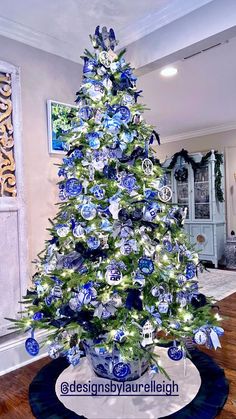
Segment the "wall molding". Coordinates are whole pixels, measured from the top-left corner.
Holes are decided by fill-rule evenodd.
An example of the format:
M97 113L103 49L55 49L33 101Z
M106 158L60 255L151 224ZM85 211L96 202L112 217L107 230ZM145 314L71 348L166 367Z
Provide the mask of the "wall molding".
M49 355L47 353L46 347L40 350L40 354L34 357L30 356L25 349L25 341L27 337L25 333L4 343L0 344L0 376L4 375L12 371L29 364L38 360ZM48 331L41 331L35 333L35 337L40 344L44 338L48 336Z
M213 0L189 0L183 5L183 0L172 0L172 2L154 13L148 14L129 26L129 30L127 32L127 25L124 26L117 31L118 38L120 41L119 48L123 48L131 43L136 41L156 30L178 19L211 2ZM63 40L43 32L38 31L23 24L12 20L6 17L0 16L0 35L7 37L47 52L53 54L57 55L77 63L81 63L79 48L75 48L75 44L72 39L72 43ZM84 47L82 44L81 46L82 50Z
M168 143L185 140L188 139L200 137L213 134L217 134L217 133L230 131L236 129L236 122L234 123L218 125L210 127L192 131L185 132L168 136L161 136L161 143L163 144Z

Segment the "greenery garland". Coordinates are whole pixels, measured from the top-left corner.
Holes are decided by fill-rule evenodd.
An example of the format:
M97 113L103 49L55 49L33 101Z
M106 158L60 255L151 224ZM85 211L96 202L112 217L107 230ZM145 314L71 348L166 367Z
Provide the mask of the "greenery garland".
M202 157L201 161L198 163L189 155L187 150L183 149L181 151L174 154L169 165L166 169L173 169L175 166L177 162L178 157L182 157L186 163L190 164L193 170L194 171L199 168L204 166L208 161L211 155L211 151L209 151L206 155ZM223 162L223 156L222 154L217 152L218 151L214 151L215 159L215 191L216 197L219 202L224 202L224 197L222 187L221 185L222 181L221 165Z

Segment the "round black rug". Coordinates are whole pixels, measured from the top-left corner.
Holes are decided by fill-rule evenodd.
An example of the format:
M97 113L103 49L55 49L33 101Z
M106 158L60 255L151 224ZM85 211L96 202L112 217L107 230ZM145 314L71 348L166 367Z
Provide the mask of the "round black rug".
M228 397L229 386L223 369L219 367L211 357L195 348L191 353L191 360L197 368L200 374L202 382L197 396L186 406L177 412L162 418L163 419L214 419L223 407ZM51 362L40 370L30 385L29 390L29 401L33 415L38 419L88 419L83 416L80 416L69 410L60 402L56 395L55 390L56 380L63 370L69 366L68 361L64 358L60 358Z

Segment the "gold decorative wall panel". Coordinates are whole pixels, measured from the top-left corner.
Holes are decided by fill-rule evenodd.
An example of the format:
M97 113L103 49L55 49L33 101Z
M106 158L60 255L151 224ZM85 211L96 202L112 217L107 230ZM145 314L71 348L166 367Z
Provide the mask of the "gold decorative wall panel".
M12 103L11 74L0 72L0 197L15 197L17 193L16 188L15 166L14 151L14 134L13 130L12 109L13 108Z

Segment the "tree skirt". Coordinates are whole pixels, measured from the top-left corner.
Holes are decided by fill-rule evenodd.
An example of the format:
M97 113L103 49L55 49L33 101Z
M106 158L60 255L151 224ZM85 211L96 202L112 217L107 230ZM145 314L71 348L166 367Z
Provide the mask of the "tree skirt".
M62 358L53 361L41 369L30 385L29 392L29 398L32 411L36 418L40 419L79 418L116 419L120 418L127 419L136 418L149 419L153 418L184 419L213 419L223 407L228 395L228 384L223 371L209 356L198 350L191 351L191 360L181 361L171 361L167 356L165 348L158 348L158 352L161 356L163 366L173 381L178 384L178 392L174 391L171 396L153 395L149 393L143 396L134 395L130 396L78 396L78 392L75 396L62 395L63 382L83 384L89 380L93 383L98 382L108 383L109 380L97 378L88 365L88 360L84 357L78 367L68 366L66 359ZM158 384L165 384L169 383L165 376L158 374L151 376L145 373L140 379L130 383L149 383L154 380Z

